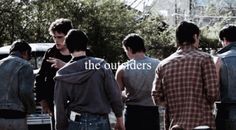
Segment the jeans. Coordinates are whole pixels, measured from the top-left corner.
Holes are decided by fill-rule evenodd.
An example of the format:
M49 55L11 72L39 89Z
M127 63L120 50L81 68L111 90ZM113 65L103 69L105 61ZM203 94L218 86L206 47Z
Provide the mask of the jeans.
M71 121L70 119L69 126L68 130L111 130L110 124L109 122L108 115L97 115L86 113L82 113L78 120L74 121Z

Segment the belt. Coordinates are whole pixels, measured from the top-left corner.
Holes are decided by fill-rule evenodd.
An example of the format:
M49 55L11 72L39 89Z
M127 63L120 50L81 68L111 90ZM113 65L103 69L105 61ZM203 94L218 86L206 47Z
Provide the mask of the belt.
M0 110L0 118L11 119L19 119L26 118L26 113L24 112L19 111L15 110L7 110L3 109L5 110Z
M73 121L78 121L76 122L80 121L81 117L102 117L105 118L103 117L107 118L107 114L100 114L86 113L82 113L71 111L70 116L70 120Z

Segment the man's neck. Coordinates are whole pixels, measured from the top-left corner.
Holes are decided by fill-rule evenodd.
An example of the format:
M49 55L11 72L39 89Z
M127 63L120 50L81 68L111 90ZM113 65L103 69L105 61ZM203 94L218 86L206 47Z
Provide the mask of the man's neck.
M75 57L86 56L86 52L84 51L76 51L71 54L74 58Z
M63 49L59 50L62 55L70 55L70 53L68 49L66 48L67 49Z
M146 58L145 57L145 53L141 52L136 52L138 53L133 54L131 58L131 59L138 60Z

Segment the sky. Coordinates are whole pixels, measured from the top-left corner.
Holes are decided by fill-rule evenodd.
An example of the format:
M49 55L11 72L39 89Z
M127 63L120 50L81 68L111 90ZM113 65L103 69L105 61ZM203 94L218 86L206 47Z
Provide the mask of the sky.
M146 6L151 5L154 0L123 0L126 4L131 6L131 7L136 9L140 11L143 11L143 8L145 4Z
M144 5L149 6L147 5L151 5L154 0L123 0L126 4L131 6L131 7L136 9L140 11L144 11L143 10ZM14 1L18 2L21 0L16 0Z

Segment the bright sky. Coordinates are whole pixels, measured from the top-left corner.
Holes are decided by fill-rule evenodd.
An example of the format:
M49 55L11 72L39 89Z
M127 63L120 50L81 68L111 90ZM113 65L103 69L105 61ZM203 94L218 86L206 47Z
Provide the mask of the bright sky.
M123 0L126 4L131 6L131 7L136 9L140 11L143 11L143 8L145 4L146 6L151 5L154 0Z

